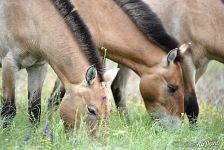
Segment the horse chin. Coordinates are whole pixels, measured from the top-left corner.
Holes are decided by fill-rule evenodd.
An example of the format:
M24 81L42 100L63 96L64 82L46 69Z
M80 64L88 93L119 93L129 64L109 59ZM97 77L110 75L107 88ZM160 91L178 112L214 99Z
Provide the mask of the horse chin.
M175 116L167 116L163 118L161 118L157 120L160 126L167 130L172 129L179 129L181 126L181 119L179 117Z
M167 114L168 113L161 113L161 110L159 113L158 110L155 114L155 111L153 115L151 114L153 119L157 122L159 126L160 126L166 130L173 129L177 129L181 127L182 122L180 117Z

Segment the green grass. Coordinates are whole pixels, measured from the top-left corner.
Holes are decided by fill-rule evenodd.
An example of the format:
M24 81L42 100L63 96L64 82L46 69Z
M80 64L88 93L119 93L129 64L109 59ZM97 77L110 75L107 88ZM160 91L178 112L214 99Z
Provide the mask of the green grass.
M12 150L17 149L21 150L32 149L32 150L39 149L55 149L53 150L82 149L86 150L97 149L102 150L107 149L124 150L128 149L133 150L149 150L153 149L157 150L169 149L167 150L184 149L224 149L224 110L220 109L223 107L216 107L210 104L200 103L200 112L198 124L196 128L190 128L186 117L180 129L178 130L171 129L169 130L165 130L160 127L153 121L149 117L145 110L143 103L141 102L134 103L130 101L128 102L129 114L129 121L123 116L119 116L114 106L114 108L110 118L109 135L108 137L102 141L89 137L84 124L82 125L80 130L75 132L67 139L63 130L63 124L59 117L59 113L55 112L51 121L48 120L48 115L46 110L47 100L51 91L55 77L53 73L49 73L43 89L42 114L41 122L39 126L35 128L28 122L27 105L27 92L26 83L27 79L25 71L21 72L17 76L18 81L16 91L17 114L10 129L0 129L0 150ZM44 126L48 123L52 126L54 141L52 145L49 140L50 136L44 137L43 134Z

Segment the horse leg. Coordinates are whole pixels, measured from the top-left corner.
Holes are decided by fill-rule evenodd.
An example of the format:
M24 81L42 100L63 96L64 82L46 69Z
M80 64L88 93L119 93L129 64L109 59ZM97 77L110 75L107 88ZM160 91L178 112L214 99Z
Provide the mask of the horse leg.
M53 107L59 105L62 100L63 96L64 98L65 90L62 83L61 82L59 78L57 78L57 81L56 79L55 84L52 92L51 93L50 98L48 100L48 110L52 109Z
M115 102L116 105L118 109L122 112L126 114L128 113L127 111L126 104L125 95L127 82L130 75L130 69L120 64L118 66L120 69L116 77L112 83L111 88Z
M3 123L3 127L8 127L6 126L10 125L11 120L15 117L16 113L15 96L15 73L18 69L18 68L14 62L8 54L2 61L2 75L3 85L2 83L3 89L3 104L1 112L1 117L2 117L4 121Z
M26 69L28 73L28 112L30 117L30 121L33 123L37 123L40 121L41 109L41 92L44 80L46 76L47 68L47 64L43 64L45 65L36 65Z

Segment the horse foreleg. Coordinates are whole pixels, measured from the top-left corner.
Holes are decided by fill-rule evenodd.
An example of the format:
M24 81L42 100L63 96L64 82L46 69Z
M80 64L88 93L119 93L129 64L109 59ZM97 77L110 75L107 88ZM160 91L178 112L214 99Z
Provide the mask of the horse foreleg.
M27 68L28 76L28 112L30 117L30 121L33 123L37 123L40 121L41 109L41 93L44 80L46 76L47 68L47 64L43 64L45 65L36 65L29 68Z
M3 85L2 83L3 89L3 104L1 112L1 116L4 121L3 123L3 127L7 127L7 125L9 125L12 119L15 117L16 113L15 96L15 73L18 69L16 65L13 60L12 60L10 56L6 56L2 61L2 75Z
M120 69L118 73L111 86L111 88L115 102L115 103L117 107L120 111L125 113L126 115L127 113L126 102L125 98L126 90L125 91L127 83L127 82L130 75L130 69L120 64L118 66Z
M62 99L64 96L65 92L65 88L64 88L62 83L61 82L59 78L57 78L57 81L56 79L55 84L52 92L51 93L50 98L48 100L48 110L52 109L53 107L59 105L62 100Z

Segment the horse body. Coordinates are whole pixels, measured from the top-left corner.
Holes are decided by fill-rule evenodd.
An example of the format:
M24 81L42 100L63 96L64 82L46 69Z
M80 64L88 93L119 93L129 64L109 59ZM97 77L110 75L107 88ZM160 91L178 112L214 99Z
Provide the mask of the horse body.
M146 108L151 113L162 120L165 118L170 118L171 122L177 123L183 111L183 84L181 66L180 68L179 62L174 62L177 56L175 55L177 51L174 50L168 54L152 40L149 40L139 29L136 25L124 12L118 4L120 1L94 0L73 0L72 2L74 3L80 15L89 28L98 49L101 49L102 46L108 49L106 53L107 58L111 59L117 62L129 67L139 75L141 79L140 87ZM174 89L174 93L170 93L170 84L177 85L179 90ZM101 51L101 55L105 55L105 51ZM174 48L178 47L178 44L176 44ZM125 105L120 107L125 107Z
M1 17L0 24L0 29L1 27L0 35L0 39L1 49L0 53L1 57L1 63L3 59L7 55L8 58L13 59L15 59L14 58L18 60L17 64L18 64L17 68L21 68L25 66L28 67L35 63L37 60L37 59L33 57L31 58L29 54L28 56L28 53L22 50L17 41L15 41L14 36L14 32L11 30L15 30L15 24L13 25L14 24L8 25L12 18L14 21L16 18L18 23L18 20L15 15L11 14L14 12L12 12L16 4L17 3L10 2L13 4L6 4L6 2L5 1L1 1L0 4L0 9L1 7L0 14L0 19ZM11 50L18 51L18 54L13 56L12 52L9 51ZM20 18L22 14L20 12ZM11 11L11 13L9 12L7 11ZM17 21L13 22L14 23ZM15 34L17 34L16 32ZM16 12L16 9L15 10ZM26 63L27 62L29 63Z
M110 109L110 102L107 100L102 100L102 98L106 99L107 92L102 80L102 72L98 71L98 76L93 76L95 67L89 67L92 63L81 48L87 43L81 43L78 38L82 38L82 35L78 35L81 37L75 37L69 28L62 16L57 9L57 5L61 5L57 1L43 0L17 0L16 2L13 0L5 0L0 2L0 48L1 62L3 70L3 106L1 114L3 118L9 120L13 118L16 112L15 99L15 80L14 75L17 70L24 68L26 68L28 73L28 85L29 113L31 121L38 121L40 116L40 108L41 90L47 69L46 66L46 62L48 62L54 70L62 82L66 90L60 109L61 116L64 121L66 126L74 126L75 120L78 126L79 123L79 117L83 114L87 114L87 122L96 125L100 117L108 119ZM101 60L95 53L95 65L98 70L100 70L100 64ZM89 35L85 35L84 41L89 38L90 42L88 44L93 46L94 51L94 46ZM72 12L73 14L69 14L66 16L71 17L75 14L77 18L79 17L76 12ZM92 77L85 82L84 77L88 78L89 74ZM76 113L77 113L78 118L74 118ZM66 1L69 5L69 1L65 0ZM79 28L75 31L78 32Z

